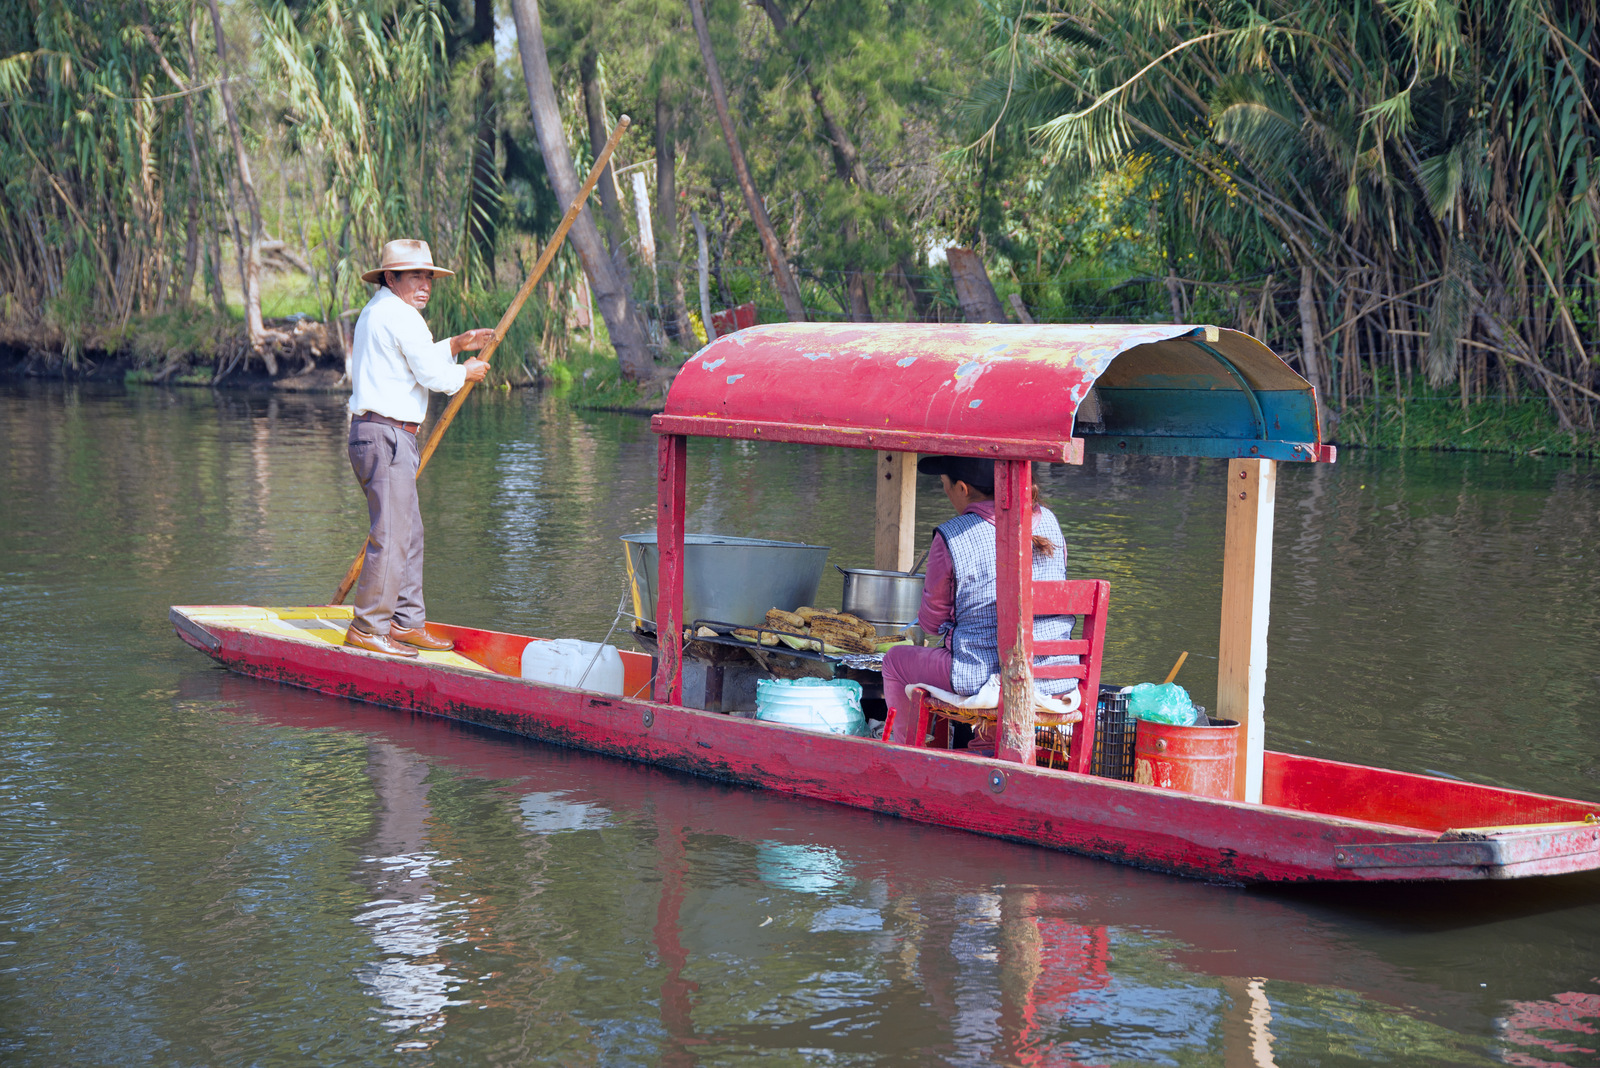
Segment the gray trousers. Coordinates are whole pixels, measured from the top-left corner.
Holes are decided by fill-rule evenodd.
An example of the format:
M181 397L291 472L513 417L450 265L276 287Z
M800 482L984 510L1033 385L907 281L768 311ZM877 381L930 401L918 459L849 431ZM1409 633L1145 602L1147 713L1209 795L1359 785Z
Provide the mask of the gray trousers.
M349 461L368 502L370 526L362 572L354 591L354 621L359 630L387 636L392 624L419 629L426 619L422 587L424 560L424 530L417 497L416 478L420 456L415 434L378 422L352 421L348 441Z

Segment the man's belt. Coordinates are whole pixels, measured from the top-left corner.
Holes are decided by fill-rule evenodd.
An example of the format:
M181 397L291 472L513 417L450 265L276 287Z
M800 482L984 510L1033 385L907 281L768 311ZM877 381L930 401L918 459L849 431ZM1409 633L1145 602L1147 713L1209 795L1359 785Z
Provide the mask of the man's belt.
M419 423L401 421L381 414L369 411L354 416L352 422L376 422L395 427L415 435L421 427Z

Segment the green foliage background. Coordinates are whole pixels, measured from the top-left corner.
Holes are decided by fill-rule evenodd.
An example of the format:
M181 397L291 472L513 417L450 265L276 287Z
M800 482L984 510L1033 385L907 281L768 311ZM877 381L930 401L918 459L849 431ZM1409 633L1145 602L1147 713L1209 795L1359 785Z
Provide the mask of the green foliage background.
M1600 210L1595 0L1510 0L1494 8L1388 0L1329 6L1292 0L709 0L707 14L742 145L812 319L959 319L942 247L978 248L1003 299L1015 293L1036 321L1206 321L1260 335L1318 385L1330 419L1398 397L1540 409L1572 443L1594 434L1600 409ZM357 277L389 236L420 236L461 273L431 309L440 332L494 322L560 216L533 137L508 0L246 0L221 6L248 156L276 257L268 259L267 313L348 322L368 293ZM183 0L32 0L0 11L0 341L70 364L88 347L122 351L162 369L187 345L196 362L250 359L219 325L238 315L244 220L237 167L218 98L219 63L207 4ZM694 219L707 227L712 310L752 300L769 320L782 309L710 105L703 62L682 0L546 0L540 7L569 145L581 170L594 154L584 106L636 123L615 159L618 214L604 226L666 364L698 344ZM603 348L574 257L563 251L504 348L506 377L551 376L572 348ZM652 202L656 248L643 248L631 176L642 172L653 197L669 166L679 195L669 211Z

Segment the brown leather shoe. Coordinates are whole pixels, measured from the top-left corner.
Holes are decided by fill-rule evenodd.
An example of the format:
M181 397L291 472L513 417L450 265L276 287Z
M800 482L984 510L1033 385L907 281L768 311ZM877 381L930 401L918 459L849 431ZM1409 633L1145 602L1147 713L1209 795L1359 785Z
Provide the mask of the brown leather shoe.
M418 655L417 650L393 641L387 636L367 633L352 625L347 630L344 641L345 645L372 652L405 658L412 658Z
M423 650L436 652L451 651L454 647L454 642L447 638L438 637L426 631L425 627L407 628L392 623L388 637L393 641L403 643Z

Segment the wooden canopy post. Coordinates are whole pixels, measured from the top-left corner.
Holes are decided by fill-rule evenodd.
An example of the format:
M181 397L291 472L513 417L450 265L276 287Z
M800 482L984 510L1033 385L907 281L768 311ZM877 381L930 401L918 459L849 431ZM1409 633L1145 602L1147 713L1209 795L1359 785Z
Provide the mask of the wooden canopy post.
M1001 690L997 758L1030 765L1034 763L1033 629L1034 601L1032 554L1032 462L1027 460L1008 460L995 462L998 637L1001 669Z
M916 453L879 451L877 474L874 569L908 572L914 562L916 505Z
M653 695L658 702L680 705L682 693L682 638L684 606L684 534L686 507L686 477L687 437L675 434L663 434L658 438L657 571L656 632L659 654L655 675Z
M1264 741L1264 698L1275 498L1276 461L1269 459L1232 459L1228 469L1218 688L1218 717L1240 723L1233 798L1254 803L1261 802Z

